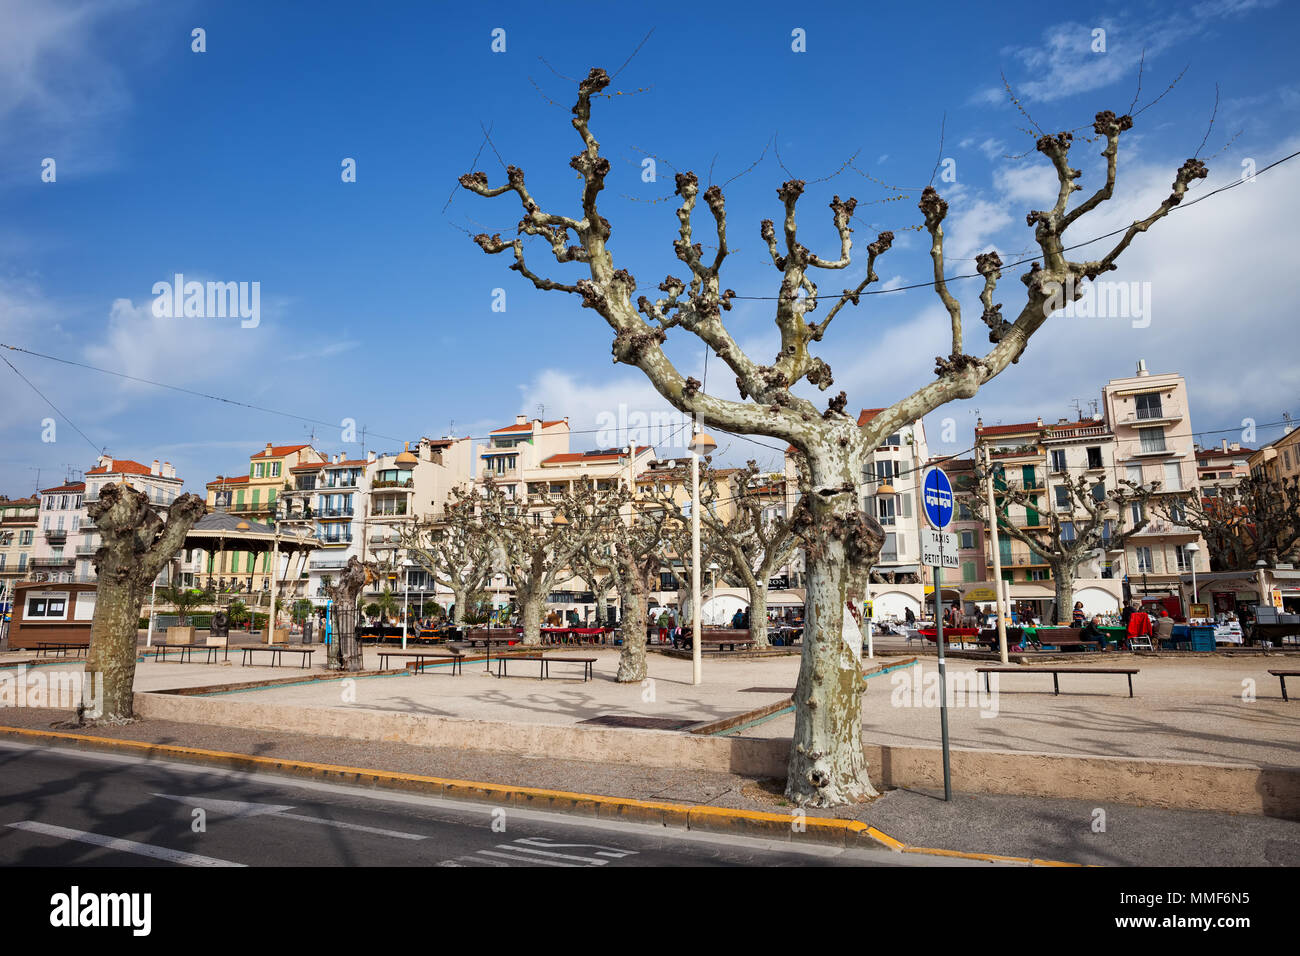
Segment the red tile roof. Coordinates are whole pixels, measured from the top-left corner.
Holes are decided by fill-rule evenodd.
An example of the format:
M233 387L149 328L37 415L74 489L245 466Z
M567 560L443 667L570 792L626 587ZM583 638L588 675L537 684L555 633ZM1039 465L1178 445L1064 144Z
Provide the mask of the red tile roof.
M104 466L97 466L89 470L84 474L91 475L124 474L152 475L151 467L132 460L120 459L113 459L112 467Z
M528 422L523 424L517 424L493 430L490 434L504 433L522 431L531 432L532 428L532 422ZM562 424L567 424L567 420L555 420L541 422L543 428L546 428Z
M74 483L66 483L60 486L40 490L42 495L56 493L81 493L85 491L85 486L84 482L78 482Z
M1236 450L1231 450L1225 451L1221 449L1203 449L1195 452L1195 457L1200 458L1230 458L1235 459L1254 454L1254 450L1247 448L1241 448Z
M886 409L883 408L875 408L871 409L865 409L861 410L857 423L859 427L866 425Z
M590 454L579 452L557 454L549 457L541 462L542 465L555 464L564 464L580 462L606 462L616 460L622 457L622 453L616 451L604 454ZM639 455L643 452L649 450L651 446L638 446L634 454Z
M987 426L975 429L977 436L991 436L1028 433L1042 430L1054 432L1061 432L1081 428L1091 428L1105 425L1105 419L1095 419L1061 423L1051 423L1045 422L1041 425L1037 422L1003 425Z
M265 449L258 453L250 455L250 459L273 457L283 457L302 449L310 447L308 444L296 444L298 445L272 446L269 456Z
M246 483L250 480L248 475L240 475L227 477L220 476L207 483L206 487L210 488L217 486Z

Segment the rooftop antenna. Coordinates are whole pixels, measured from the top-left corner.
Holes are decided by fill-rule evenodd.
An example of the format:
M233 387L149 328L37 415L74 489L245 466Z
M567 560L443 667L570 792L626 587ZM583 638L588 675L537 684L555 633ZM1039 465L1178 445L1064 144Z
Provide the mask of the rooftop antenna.
M1093 419L1097 418L1099 414L1099 401L1096 399L1091 399L1089 403L1091 410L1091 414Z
M1293 431L1295 427L1292 416L1288 411L1284 411L1282 414L1284 425L1284 434L1288 435Z
M1082 404L1078 399L1074 399L1068 404L1076 410L1077 418L1080 422L1083 420Z
M538 410L538 416L539 420L544 420L545 410L545 405L539 402L536 406Z

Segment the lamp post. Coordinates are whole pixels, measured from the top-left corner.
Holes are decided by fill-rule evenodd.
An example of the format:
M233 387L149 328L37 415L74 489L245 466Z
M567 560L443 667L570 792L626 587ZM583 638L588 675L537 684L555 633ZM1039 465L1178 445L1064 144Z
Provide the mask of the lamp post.
M1196 554L1200 551L1200 546L1195 542L1191 542L1183 549L1191 556L1190 560L1192 575L1193 597L1193 604L1198 604L1199 600L1196 576ZM1191 616L1189 612L1188 618L1190 622Z
M690 443L692 479L692 597L693 616L692 639L692 685L702 684L701 627L700 605L701 601L700 566L701 555L700 536L700 518L699 461L701 456L711 454L717 447L716 442L706 433L700 431L698 421L694 425L694 434Z

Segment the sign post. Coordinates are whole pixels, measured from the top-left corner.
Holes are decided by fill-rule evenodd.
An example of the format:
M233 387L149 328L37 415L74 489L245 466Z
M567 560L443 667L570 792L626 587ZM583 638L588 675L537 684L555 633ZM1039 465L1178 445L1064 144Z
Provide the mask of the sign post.
M944 531L952 521L954 499L950 481L942 470L936 467L928 470L923 477L922 498L925 515L934 531L921 533L923 561L932 565L934 578L941 721L944 792L944 800L951 802L950 747L946 694L946 668L943 623L942 569L947 562L957 567L958 557L955 542L948 542L954 536Z

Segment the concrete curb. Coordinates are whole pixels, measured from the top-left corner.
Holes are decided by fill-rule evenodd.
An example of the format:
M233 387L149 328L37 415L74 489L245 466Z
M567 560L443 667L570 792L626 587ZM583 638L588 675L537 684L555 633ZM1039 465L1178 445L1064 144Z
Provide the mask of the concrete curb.
M706 806L682 804L471 781L284 759L88 735L0 726L0 738L39 742L76 749L133 754L151 759L166 759L250 772L270 772L284 775L418 793L447 799L497 803L544 811L568 813L709 832L862 849L885 848L895 852L1024 865L1076 866L1072 863L910 846L861 821Z

